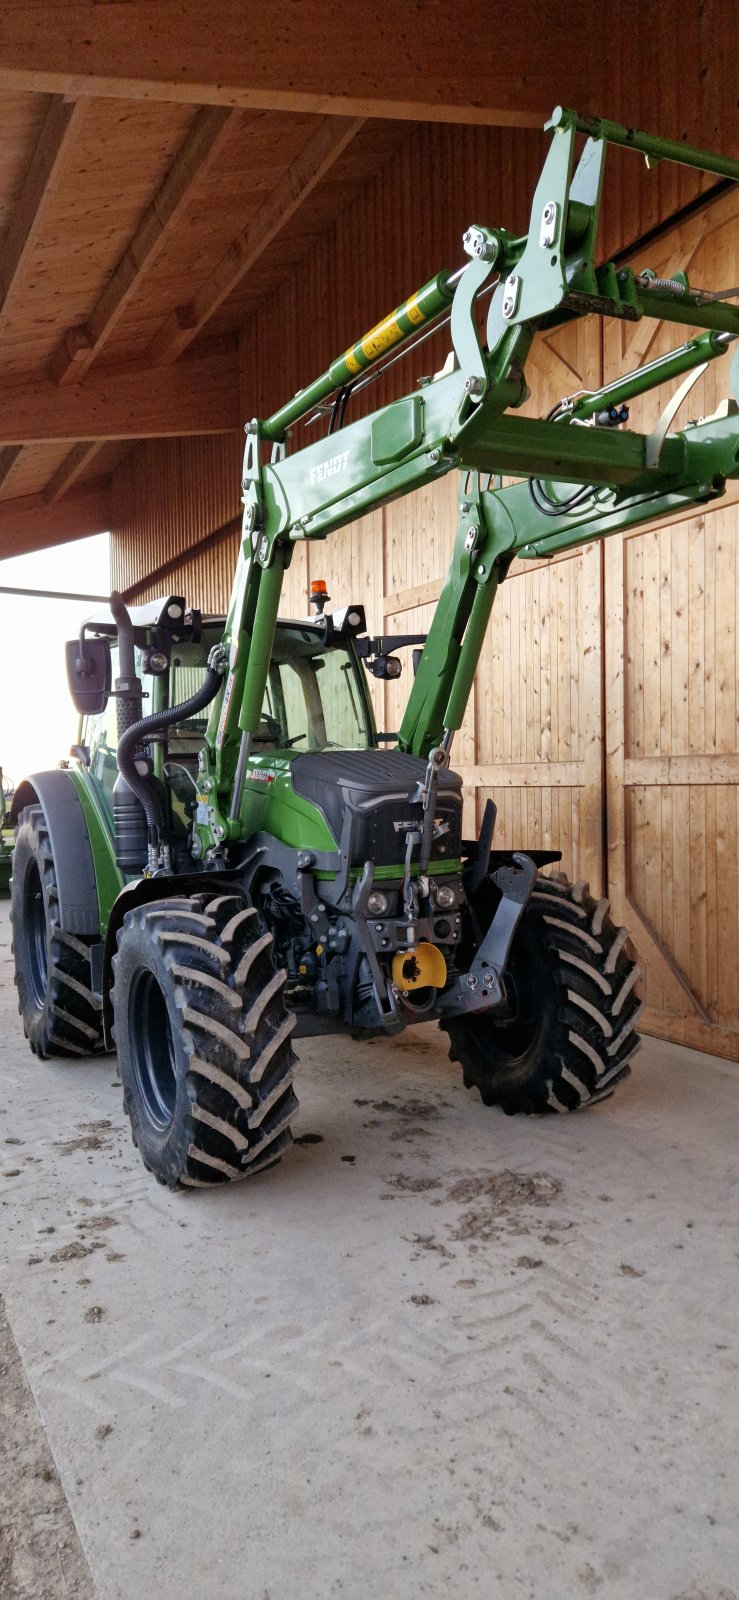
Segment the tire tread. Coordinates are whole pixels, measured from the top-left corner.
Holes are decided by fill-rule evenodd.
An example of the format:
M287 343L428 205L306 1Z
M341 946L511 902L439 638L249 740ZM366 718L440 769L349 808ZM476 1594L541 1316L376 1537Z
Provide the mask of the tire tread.
M499 1104L504 1111L529 1114L572 1111L606 1098L631 1073L629 1063L641 1045L636 1028L643 1007L634 992L640 970L628 947L628 934L611 922L608 899L593 900L586 882L571 884L561 875L539 873L520 929L525 935L527 927L543 944L548 966L548 999L553 1023L552 1050L533 1061L530 1077L513 1082L499 1066L486 1066L479 1036L470 1032L463 1017L441 1024L450 1035L450 1059L461 1061L465 1086L477 1088L485 1104Z
M86 937L68 932L59 926L59 899L54 860L44 810L38 802L20 812L16 831L15 862L26 847L36 861L46 908L47 940L47 980L44 1004L39 1008L30 992L19 946L19 902L14 894L11 899L11 919L13 926L14 979L18 993L18 1007L31 1050L43 1059L74 1056L88 1057L105 1049L102 1019L102 999L92 989L92 949L100 943L99 935Z
M136 952L153 948L156 974L165 976L179 1019L187 1098L186 1135L182 1149L157 1163L156 1175L171 1187L206 1187L242 1179L275 1164L291 1141L290 1126L298 1104L292 1088L296 1064L290 1038L296 1018L285 1010L283 995L285 974L275 966L272 937L265 934L262 921L239 895L203 896L184 902L166 901L128 912L119 935L112 999L116 1005L117 970L125 940L133 939ZM140 1109L129 1083L124 1098L136 1142Z

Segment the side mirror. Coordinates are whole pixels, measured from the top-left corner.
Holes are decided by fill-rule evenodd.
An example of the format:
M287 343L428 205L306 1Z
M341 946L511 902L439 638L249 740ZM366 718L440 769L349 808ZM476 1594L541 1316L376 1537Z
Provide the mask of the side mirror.
M111 665L110 646L107 639L85 639L83 644L78 638L66 643L65 651L68 685L75 708L82 716L97 715L105 709L111 690Z

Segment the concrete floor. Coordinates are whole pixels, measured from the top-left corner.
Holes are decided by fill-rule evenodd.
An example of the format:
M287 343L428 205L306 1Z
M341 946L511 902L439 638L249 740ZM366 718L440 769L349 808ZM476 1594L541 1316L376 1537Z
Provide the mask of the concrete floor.
M536 1121L505 1118L462 1089L435 1029L361 1047L323 1040L302 1043L300 1134L321 1137L297 1146L280 1169L227 1191L171 1196L148 1178L130 1142L111 1059L44 1066L30 1055L20 1032L11 980L6 902L0 917L0 1289L98 1594L104 1600L180 1600L413 1600L422 1596L511 1600L734 1600L738 1583L736 1125L739 1079L731 1064L647 1040L626 1090L582 1116Z

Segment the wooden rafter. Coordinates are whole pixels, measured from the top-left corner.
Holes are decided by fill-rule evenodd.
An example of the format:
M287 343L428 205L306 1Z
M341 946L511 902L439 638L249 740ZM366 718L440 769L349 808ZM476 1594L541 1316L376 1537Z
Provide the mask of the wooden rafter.
M0 317L7 308L11 296L18 288L24 263L40 230L59 183L63 168L84 115L84 103L71 101L61 96L51 96L43 125L28 168L20 196L0 250Z
M240 424L238 358L234 340L221 341L205 354L168 367L150 368L143 366L90 375L85 384L70 384L61 389L47 377L0 386L0 438L14 445L57 439L70 442L201 434L237 430Z
M70 330L60 345L51 364L51 376L70 393L85 375L164 240L164 233L179 214L193 186L220 149L236 113L208 107L201 112L114 274L84 327ZM363 119L326 118L319 125L299 155L189 304L172 312L153 342L149 358L152 367L171 366L203 328L210 317L347 147L364 124ZM75 444L47 484L43 499L56 504L89 466L111 433L101 433ZM158 432L196 431L163 425ZM135 437L145 437L150 429L135 430ZM0 402L0 432L2 428L2 406Z
M82 441L75 445L57 468L43 490L43 499L48 504L56 503L65 495L103 447L104 441Z
M0 448L0 489L4 486L23 451L23 447L19 445L11 445Z
M148 355L153 365L174 362L203 329L218 308L266 250L272 241L342 154L364 124L363 118L325 118L319 125L291 165L266 198L248 225L233 242L221 260L187 305L177 307L167 318L152 342Z
M26 0L0 7L0 88L62 91L128 99L234 105L263 110L530 126L539 125L557 100L574 105L600 105L603 52L597 32L597 10L578 14L578 48L573 50L571 11L558 0L543 9L539 0L519 0L516 6L491 7L488 0L455 0L455 5L427 4L399 10L396 0L375 0L370 6L271 0L268 16L256 21L232 0L156 0L130 0L120 5L99 4L94 0Z
M173 226L177 222L197 183L213 164L241 113L221 107L206 107L199 110L187 135L156 194L146 210L114 273L102 291L85 324L68 330L51 360L50 374L59 384L80 381L101 351L134 293L138 290L147 271L157 258Z
M49 505L40 494L0 502L0 559L59 544L94 533L107 531L110 525L109 488L106 482L95 482L74 488L60 505Z

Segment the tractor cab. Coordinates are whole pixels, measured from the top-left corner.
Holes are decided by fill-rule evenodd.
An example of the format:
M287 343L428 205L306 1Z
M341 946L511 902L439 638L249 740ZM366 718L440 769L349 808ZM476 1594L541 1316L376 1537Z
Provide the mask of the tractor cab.
M267 827L287 844L312 841L320 850L337 851L338 779L346 779L351 753L375 751L380 758L368 769L376 788L387 789L389 752L380 753L381 742L395 736L377 734L366 673L379 678L396 678L403 669L395 648L422 643L423 635L371 638L366 632L364 607L354 604L332 614L324 609L328 596L323 585L316 616L304 619L278 619L260 720L253 737L246 771L241 812L246 836ZM227 620L188 609L183 597L169 596L129 609L136 675L140 683L142 715L156 717L197 697L207 677L209 657L223 638ZM114 792L121 782L117 756L119 731L118 698L120 651L117 624L107 609L86 619L79 639L66 647L70 690L80 715L78 738L71 755L87 770L109 824L114 828ZM152 728L145 742L151 769L150 778L163 797L175 863L180 870L204 858L197 827L208 822L209 798L202 780L203 751L215 742L225 689L221 689L212 703L165 727ZM340 751L346 758L343 765L323 759ZM138 866L119 862L130 876Z

